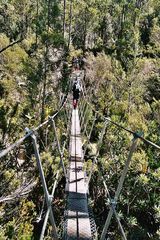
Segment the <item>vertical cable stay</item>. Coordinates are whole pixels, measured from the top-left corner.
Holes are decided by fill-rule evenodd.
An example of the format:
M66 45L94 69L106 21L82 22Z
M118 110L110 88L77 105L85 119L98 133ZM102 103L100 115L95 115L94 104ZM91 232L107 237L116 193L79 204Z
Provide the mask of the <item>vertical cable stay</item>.
M88 106L87 104L83 115L83 116L81 124L82 129L84 129L85 122L87 111L88 113Z
M55 122L52 118L51 120L50 118L52 126L54 130L55 135L57 143L59 154L60 156L60 160L64 174L64 175L67 180L67 175L66 170L64 164L62 153L61 146L60 148L60 143L58 137L56 129Z
M96 153L93 160L90 171L88 179L87 186L89 186L89 185L93 171L95 164L97 160L97 158L99 154L99 153L103 140L106 130L107 125L107 121L105 121L104 124L100 137L97 147Z
M85 156L87 148L88 143L90 143L90 140L93 130L97 116L96 112L94 118L94 119L92 123L92 124L89 134L89 136L86 129L85 130L84 134L85 132L87 139L86 147L84 149L83 155Z
M82 122L84 118L85 112L85 108L86 110L87 106L86 102L82 102L82 106L80 112L80 124L82 127Z

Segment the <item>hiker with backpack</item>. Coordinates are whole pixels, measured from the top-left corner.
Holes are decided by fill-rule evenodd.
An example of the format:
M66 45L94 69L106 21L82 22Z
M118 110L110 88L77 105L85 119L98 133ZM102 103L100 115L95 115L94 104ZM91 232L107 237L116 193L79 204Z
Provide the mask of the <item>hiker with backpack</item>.
M80 85L78 81L76 81L73 85L72 92L73 90L73 106L75 110L77 106L80 93Z

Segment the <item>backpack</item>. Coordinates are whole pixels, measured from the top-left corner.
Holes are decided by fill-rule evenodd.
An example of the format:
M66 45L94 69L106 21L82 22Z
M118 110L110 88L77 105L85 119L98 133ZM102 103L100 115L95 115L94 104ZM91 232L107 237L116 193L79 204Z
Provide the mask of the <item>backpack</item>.
M76 86L76 90L82 91L81 90L81 88L79 83L77 83Z

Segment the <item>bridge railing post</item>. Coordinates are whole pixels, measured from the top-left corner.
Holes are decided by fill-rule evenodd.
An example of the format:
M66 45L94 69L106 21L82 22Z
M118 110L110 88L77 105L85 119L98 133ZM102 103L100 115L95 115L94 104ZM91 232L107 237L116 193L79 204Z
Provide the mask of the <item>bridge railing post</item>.
M99 171L101 178L102 176L104 186L108 196L109 200L110 206L112 209L115 216L121 232L124 240L127 240L124 230L122 226L118 215L116 211L116 204L114 200L112 200L110 194L106 183L101 171Z
M137 137L134 137L132 144L130 148L129 154L123 170L121 175L117 189L115 194L114 201L116 204L118 199L118 198L122 189L125 178L131 161L134 151L136 150L138 139ZM111 207L107 217L103 230L101 235L100 240L105 240L105 237L113 215L113 210Z
M39 169L40 177L42 183L43 189L44 192L47 205L47 208L49 212L50 221L52 226L52 232L53 236L52 236L54 240L58 240L57 230L56 227L53 213L51 204L52 200L52 198L49 194L45 178L44 173L41 162L40 157L39 151L38 148L36 135L33 133L31 136L34 149L34 151L37 163L38 169ZM40 239L43 239L43 235L42 238Z
M118 215L114 206L112 206L113 211L117 221L119 227L124 240L127 240L124 230L122 226Z
M51 205L50 208L47 209L47 210L43 224L42 231L41 232L40 239L38 240L43 240L44 235L46 228L49 216L51 209ZM56 174L55 180L54 183L52 190L51 197L52 200L54 196L54 194L58 180L59 174L60 171L58 170Z

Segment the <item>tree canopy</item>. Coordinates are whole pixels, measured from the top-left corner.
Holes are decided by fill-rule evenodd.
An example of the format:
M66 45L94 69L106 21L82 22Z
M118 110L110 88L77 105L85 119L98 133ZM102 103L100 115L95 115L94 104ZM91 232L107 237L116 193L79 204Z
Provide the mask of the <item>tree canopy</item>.
M0 0L0 139L0 150L4 149L24 135L24 129L27 127L32 129L44 121L58 109L63 98L68 92L72 70L71 63L73 57L81 57L84 61L83 69L85 86L88 91L88 100L94 109L98 110L100 114L107 117L134 131L143 133L144 137L160 145L160 2L156 0L60 0ZM0 201L0 239L39 239L40 229L42 222L37 220L43 204L43 193L31 143L27 142L0 160L0 200L6 197L27 185L33 184L33 189L27 194L12 201ZM128 173L123 191L118 203L119 215L121 219L129 240L158 240L160 236L159 224L160 216L160 203L159 186L160 174L159 151L141 142L133 156L133 160ZM99 162L103 174L113 196L115 191L120 174L125 162L131 141L131 136L121 129L108 125L100 153ZM105 194L103 183L96 163L90 185L90 203L94 214L99 236L104 225L109 208ZM38 142L44 170L49 184L58 167L59 157L49 128L39 132ZM86 138L82 139L86 149L85 164L87 175L93 160L93 153L97 146L102 127L102 121L100 116L96 118L95 127L91 137L91 145L86 144ZM58 190L56 190L55 198L58 208L55 207L56 217L60 234L62 234L64 203L64 181L62 172ZM66 136L63 112L56 123L58 127L58 135L62 144ZM109 228L108 239L121 239L115 220L113 220L113 225ZM94 112L86 109L87 113L84 120L88 122L88 128L91 129ZM49 226L45 239L50 239L51 230ZM67 166L68 156L67 149L65 152L65 163Z

